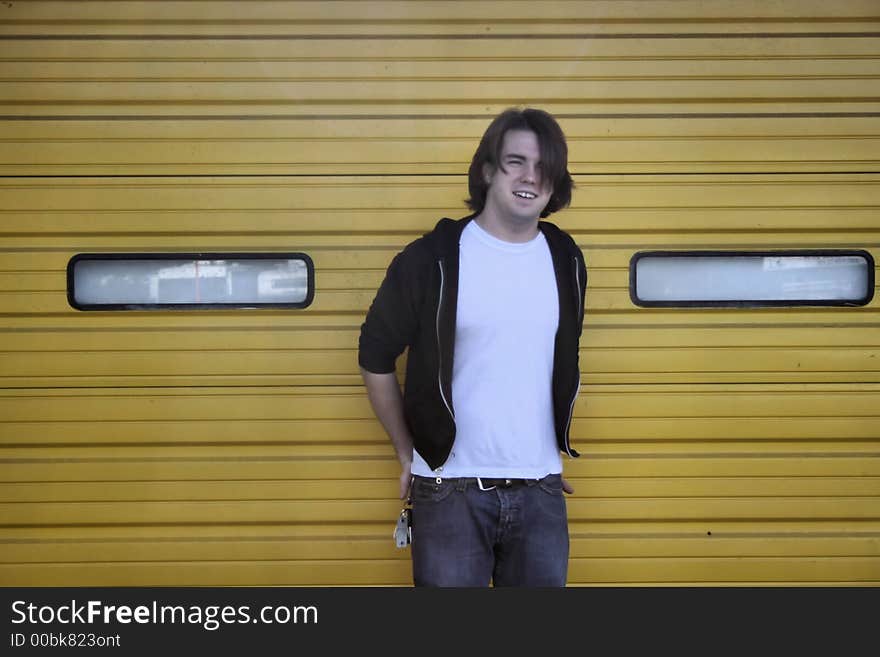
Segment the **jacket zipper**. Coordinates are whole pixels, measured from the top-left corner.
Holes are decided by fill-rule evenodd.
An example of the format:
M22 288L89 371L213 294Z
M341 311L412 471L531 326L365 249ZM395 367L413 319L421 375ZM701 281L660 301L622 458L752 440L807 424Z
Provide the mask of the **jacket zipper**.
M573 417L573 413L575 402L579 394L580 386L580 376L578 376L578 385L571 401L569 414L564 436L565 440L565 448L568 455L573 457L570 444L570 427Z
M565 448L568 455L573 457L570 444L570 427L573 417L574 406L580 390L580 374L578 371L578 383L575 391L570 403L570 408L564 436L565 442ZM575 256L574 261L574 270L576 286L576 303L575 305L577 310L576 321L582 321L581 308L581 286L579 278L579 272L577 259Z
M444 404L454 423L455 419L454 414L444 392L442 382L442 345L440 333L440 319L445 283L445 276L442 260L437 260L440 271L440 287L436 317L436 331L438 355L438 385L440 394Z

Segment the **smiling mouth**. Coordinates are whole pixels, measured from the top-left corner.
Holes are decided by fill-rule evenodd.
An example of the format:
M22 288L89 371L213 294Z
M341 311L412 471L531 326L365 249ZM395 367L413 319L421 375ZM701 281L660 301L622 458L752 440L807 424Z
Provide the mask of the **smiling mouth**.
M525 191L516 191L512 193L519 198L528 199L534 199L538 196L533 193Z

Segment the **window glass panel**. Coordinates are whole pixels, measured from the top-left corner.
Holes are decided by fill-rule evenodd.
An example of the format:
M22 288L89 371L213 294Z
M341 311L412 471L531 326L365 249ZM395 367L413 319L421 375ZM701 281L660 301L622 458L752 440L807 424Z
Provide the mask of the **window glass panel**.
M303 307L309 304L313 295L313 267L310 259L303 254L241 255L201 254L196 256L178 255L144 256L99 254L75 256L68 268L68 294L74 307L85 309L106 309L136 307L241 307Z
M867 303L873 295L873 259L865 252L790 252L734 253L708 252L681 253L673 252L646 252L635 255L631 266L631 295L635 303L642 305L859 305Z

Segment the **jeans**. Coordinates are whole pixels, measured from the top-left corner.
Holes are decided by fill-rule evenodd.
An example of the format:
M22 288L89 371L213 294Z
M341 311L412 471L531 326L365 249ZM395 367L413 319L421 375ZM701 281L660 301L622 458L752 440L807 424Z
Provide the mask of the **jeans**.
M414 585L419 586L462 587L488 586L491 581L494 586L561 587L566 585L569 551L569 541L566 503L563 496L561 475L556 474L508 488L499 487L484 492L473 480L457 479L438 480L415 476L412 487L412 560Z

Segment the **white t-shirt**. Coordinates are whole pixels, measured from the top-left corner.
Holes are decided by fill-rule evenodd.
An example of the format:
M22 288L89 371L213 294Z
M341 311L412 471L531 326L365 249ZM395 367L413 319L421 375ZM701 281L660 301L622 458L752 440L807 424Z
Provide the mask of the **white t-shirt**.
M542 232L528 243L511 243L496 239L472 221L465 227L460 240L460 261L452 390L452 403L455 411L456 437L450 458L435 472L415 452L412 473L422 476L536 478L563 471L556 439L552 399L552 380L555 334L558 327L559 311L557 286L550 251Z

